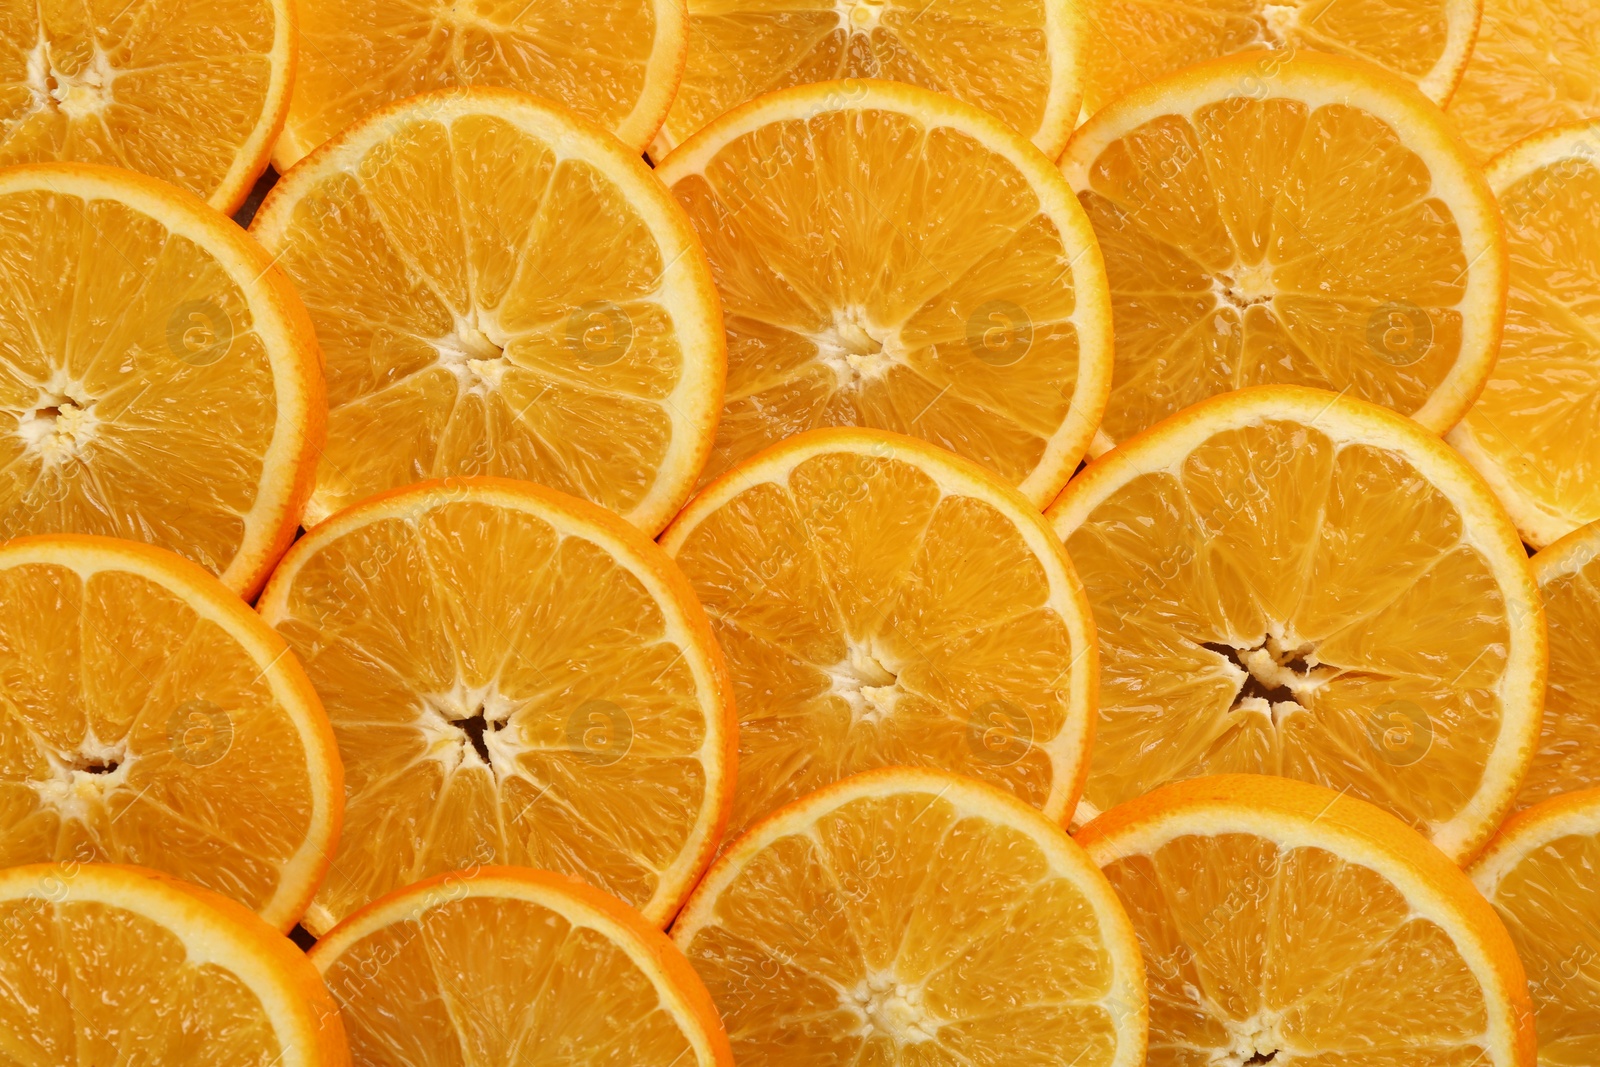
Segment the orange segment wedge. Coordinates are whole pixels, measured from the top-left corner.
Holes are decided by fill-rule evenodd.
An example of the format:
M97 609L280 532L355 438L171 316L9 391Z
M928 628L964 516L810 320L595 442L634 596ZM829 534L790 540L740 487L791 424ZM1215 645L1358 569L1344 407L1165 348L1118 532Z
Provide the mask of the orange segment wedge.
M801 434L737 466L692 501L661 539L703 602L730 663L740 718L740 767L729 834L739 833L774 809L852 773L895 764L936 767L988 780L1061 820L1073 809L1085 774L1095 708L1096 655L1090 610L1077 577L1050 528L1025 500L974 465L912 438L875 431L832 429Z
M611 513L535 485L496 479L463 479L422 485L378 496L314 528L291 550L260 600L259 611L298 651L329 715L347 773L346 829L330 873L303 925L318 935L377 897L426 877L479 863L532 866L575 875L631 903L660 925L671 918L712 856L731 801L736 725L724 664L704 614L682 574L655 544Z
M1600 12L1587 0L1483 0L1483 16L1472 57L1448 106L1448 115L1480 159L1486 159L1539 131L1558 125L1600 119Z
M308 953L339 1005L355 1062L366 1067L458 1067L463 1064L607 1063L637 1067L733 1067L727 1037L705 986L666 936L612 897L560 875L520 868L475 867L438 876L383 897L331 930Z
M1591 789L1544 801L1510 819L1468 874L1500 915L1527 971L1539 1042L1539 1067L1586 1067L1600 1057L1600 891L1592 874L1600 859L1600 790Z
M683 68L686 45L684 0L554 0L537 3L509 3L487 0L298 0L301 59L287 120L272 159L281 173L346 127L383 106L435 89L469 86L496 86L524 91L556 103L609 130L635 152L642 151L656 133L671 102Z
M0 549L0 867L48 861L130 863L154 868L232 897L285 931L301 917L323 877L339 835L343 806L343 774L326 717L305 673L282 639L215 579L169 552L107 538L59 535L12 540Z
M351 1062L337 1007L313 966L292 943L231 900L150 871L124 866L68 863L23 866L0 871L0 968L0 1023L7 1061L19 1064L149 1063L169 1067L214 1067L219 1064L294 1067L349 1067Z
M664 153L726 111L761 94L799 84L848 78L876 78L910 83L945 92L993 114L1055 159L1065 145L1078 118L1083 55L1091 29L1082 6L1069 0L1017 0L998 6L962 0L802 0L775 5L761 0L690 0L688 7L688 52L682 82L651 153Z
M1544 605L1549 635L1549 675L1538 750L1517 796L1517 808L1527 807L1564 793L1600 787L1600 695L1593 685L1595 649L1600 646L1600 522L1577 530L1536 554L1532 560Z
M287 114L298 55L295 0L133 0L116 4L7 4L4 13L4 48L0 48L0 113L6 122L0 141L0 166L32 162L73 161L125 167L171 182L230 214L242 204L267 163Z
M1289 384L1331 389L1393 408L1442 434L1463 416L1489 376L1499 342L1506 300L1506 249L1498 210L1480 170L1433 104L1413 87L1365 62L1305 50L1240 53L1151 81L1104 108L1076 132L1060 163L1090 217L1105 258L1113 303L1116 355L1110 400L1094 447L1095 455L1206 396L1256 384Z
M740 1067L821 1067L838 1064L1072 1064L1078 1067L1134 1067L1144 1062L1147 1007L1138 943L1109 885L1060 827L1016 799L971 779L935 771L885 769L847 778L774 813L731 846L711 869L673 926L672 936L704 980L720 1010Z
M323 438L326 410L320 360L310 322L289 281L231 220L167 184L129 172L84 164L39 164L0 170L0 284L9 295L0 313L0 539L35 533L74 532L114 536L155 544L196 561L241 595L253 596L295 533Z
M1600 428L1594 416L1600 409L1600 222L1592 208L1600 192L1600 121L1547 131L1521 142L1491 162L1486 175L1502 207L1510 252L1509 293L1505 334L1495 366L1481 396L1447 439L1488 480L1516 522L1525 541L1539 548L1600 517Z
M1508 811L1536 748L1547 665L1545 621L1531 567L1514 528L1484 483L1444 444L1410 420L1374 405L1316 390L1269 385L1212 398L1140 435L1086 469L1048 512L1084 582L1097 624L1101 663L1100 712L1089 776L1074 820L1083 820L1172 780L1226 772L1277 773L1347 792L1398 815L1458 861L1473 855Z
M967 103L911 85L879 81L844 81L802 86L760 97L716 119L671 153L656 170L686 208L706 247L724 306L729 350L727 399L702 484L768 445L809 428L866 426L920 437L988 467L1042 508L1075 469L1100 417L1110 373L1110 315L1100 257L1089 225L1064 182L1036 147Z
M532 480L601 504L655 535L681 506L710 450L725 377L725 347L713 279L688 218L641 159L603 131L528 95L493 88L431 93L370 114L286 175L265 201L250 229L300 288L327 360L331 427L307 515L313 523L375 492L437 477L488 475Z
M1148 1067L1282 1063L1315 1065L1535 1067L1535 1036L1523 968L1505 928L1459 868L1411 829L1369 804L1310 784L1256 775L1224 775L1169 785L1103 814L1077 836L1125 905L1144 952L1151 995Z
M1441 103L1450 97L1472 53L1484 0L1290 0L1284 4L1257 0L1200 0L1180 5L1157 0L1101 0L1090 15L1083 108L1086 117L1147 81L1216 57L1265 48L1291 53L1302 50L1336 54L1368 61L1417 86L1430 100Z

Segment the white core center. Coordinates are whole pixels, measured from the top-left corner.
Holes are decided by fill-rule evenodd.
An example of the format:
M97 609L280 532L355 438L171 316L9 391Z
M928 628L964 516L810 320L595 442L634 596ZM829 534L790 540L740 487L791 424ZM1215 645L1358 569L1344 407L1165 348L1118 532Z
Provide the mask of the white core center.
M831 692L845 700L851 710L853 723L875 723L883 721L892 714L901 693L895 672L885 665L883 654L870 641L865 644L850 643L847 657L827 670L831 680Z
M881 972L870 975L841 997L842 1006L856 1015L861 1023L856 1035L865 1039L878 1035L887 1036L899 1046L919 1044L936 1039L939 1024L924 1007L922 990L916 986L898 982L892 974Z

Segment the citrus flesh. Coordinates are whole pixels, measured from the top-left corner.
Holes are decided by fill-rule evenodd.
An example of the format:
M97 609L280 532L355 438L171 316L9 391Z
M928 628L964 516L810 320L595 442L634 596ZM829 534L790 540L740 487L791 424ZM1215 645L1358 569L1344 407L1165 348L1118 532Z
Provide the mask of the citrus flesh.
M6 1060L20 1065L122 1063L134 1067L207 1067L221 1063L253 1067L347 1067L351 1063L338 1010L314 968L291 942L229 899L149 871L115 865L66 863L23 866L0 871L0 977L7 992L0 1002Z
M1449 103L1447 114L1480 159L1486 160L1539 131L1558 125L1600 119L1600 97L1596 72L1600 67L1600 11L1585 0L1483 0L1483 15L1473 54Z
M607 895L559 875L520 868L476 867L429 879L386 896L334 929L308 952L339 1006L355 1062L370 1067L451 1067L501 1062L538 1067L576 1062L630 1064L642 1067L732 1067L726 1035L705 987L672 943L639 915Z
M307 516L313 523L370 494L434 477L489 475L529 479L599 503L655 534L682 505L710 448L724 377L724 343L712 278L688 220L642 161L603 132L533 97L500 89L440 91L367 116L280 181L250 228L301 290L328 363L330 431Z
M1291 384L1333 389L1399 410L1435 432L1446 432L1470 406L1491 370L1505 312L1505 244L1493 196L1467 151L1428 101L1413 88L1364 62L1305 51L1241 53L1166 76L1132 91L1079 128L1060 162L1092 221L1106 261L1114 311L1116 355L1110 400L1093 450L1097 454L1204 397L1256 384Z
M130 863L154 868L236 899L282 930L293 926L311 900L338 835L343 804L342 773L326 718L305 674L282 640L217 580L169 553L114 539L60 535L17 539L0 550L0 867L51 861Z
M708 253L723 304L729 349L727 398L701 485L759 450L805 429L845 425L884 429L922 438L986 466L1040 507L1064 484L1087 445L1102 406L1110 368L1110 321L1100 257L1082 211L1046 159L1014 133L969 105L909 84L865 80L806 85L769 94L721 116L671 153L656 170L688 211Z
M559 0L553 3L509 4L488 0L413 0L376 4L363 0L300 0L299 9L300 64L285 125L273 154L274 165L283 173L341 130L384 106L435 89L471 86L506 87L547 99L614 133L632 151L641 151L653 138L670 104L682 70L686 45L682 0Z
M1132 930L1103 877L1058 826L1024 803L971 779L940 772L886 768L845 779L774 813L731 846L712 868L673 926L672 936L711 990L741 1067L837 1064L1076 1064L1080 1067L1132 1067L1143 1062L1147 1013L1142 963Z
M752 0L692 0L688 5L688 50L682 81L651 152L658 157L721 114L764 93L800 84L850 78L875 78L921 85L960 98L996 116L1053 158L1061 152L1078 118L1083 53L1090 28L1080 8L1066 0L1032 0L995 7L958 0L911 3L902 0L806 0L776 6Z
M1536 554L1532 561L1546 613L1549 639L1549 673L1538 749L1517 796L1516 808L1524 808L1564 793L1600 787L1600 697L1593 688L1593 650L1600 639L1600 524L1593 524L1571 534Z
M1511 523L1481 480L1438 439L1387 409L1317 390L1267 385L1211 399L1137 437L1084 471L1049 512L1094 606L1101 660L1100 708L1090 772L1075 820L1083 820L1171 780L1225 772L1282 774L1348 792L1394 813L1459 861L1474 854L1508 810L1536 747L1547 662L1544 619L1531 568Z
M13 296L0 307L0 409L11 423L0 435L0 539L35 533L80 532L144 541L193 559L238 593L252 596L296 532L324 428L324 392L315 338L290 283L229 219L163 183L135 174L84 164L37 164L0 172L0 279Z
M1519 813L1505 824L1489 848L1468 873L1502 918L1527 972L1539 1040L1538 1063L1543 1067L1584 1067L1600 1055L1600 953L1594 932L1600 919L1600 894L1590 873L1600 859L1600 792L1592 789L1553 798Z
M1306 783L1256 775L1223 775L1169 785L1104 814L1077 836L1114 887L1136 930L1145 957L1150 995L1149 1067L1291 1063L1329 1067L1358 1063L1386 1067L1482 1064L1534 1067L1534 1034L1525 976L1506 930L1458 867L1410 829L1367 803Z
M1600 229L1591 205L1600 191L1600 122L1557 129L1530 138L1492 161L1486 175L1501 204L1510 254L1508 307L1503 341L1494 370L1478 400L1447 438L1492 485L1528 543L1539 548L1600 517L1600 433L1595 416L1600 407Z
M1153 79L1210 59L1249 50L1272 49L1325 52L1365 60L1417 86L1431 101L1447 101L1470 57L1484 0L1293 0L1287 3L1268 3L1261 0L1207 0L1181 5L1152 0L1105 0L1090 19L1083 110L1089 117L1119 96Z
M0 52L0 110L7 131L0 140L0 166L31 162L74 161L129 168L175 184L229 214L238 208L265 167L286 115L296 59L293 0L208 0L203 5L174 0L136 0L122 5L7 4L3 10L6 45Z
M1073 809L1087 767L1096 674L1093 627L1081 586L1053 533L1028 503L978 468L914 439L872 431L833 429L802 434L749 460L718 480L691 503L661 538L705 606L729 663L740 720L739 774L728 835L740 832L776 808L852 773L890 765L934 766L988 780L1060 819Z
M311 530L291 551L263 595L258 609L299 654L327 709L347 774L346 828L330 872L303 925L318 934L384 893L427 877L475 864L518 864L570 873L629 902L660 924L670 919L711 856L729 805L736 725L720 654L693 591L660 549L612 514L539 486L496 479L465 479L383 494Z

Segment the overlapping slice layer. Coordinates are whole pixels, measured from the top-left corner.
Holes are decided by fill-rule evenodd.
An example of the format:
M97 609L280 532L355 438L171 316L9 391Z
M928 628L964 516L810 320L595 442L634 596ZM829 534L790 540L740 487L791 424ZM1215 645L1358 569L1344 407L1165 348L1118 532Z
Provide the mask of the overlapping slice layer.
M1600 223L1593 206L1600 193L1600 121L1535 135L1496 159L1487 174L1501 205L1510 249L1509 293L1505 334L1493 373L1476 402L1448 439L1491 483L1527 542L1539 548L1600 517Z
M1090 116L1123 94L1152 79L1216 57L1261 48L1326 52L1366 60L1416 85L1435 103L1448 99L1470 57L1484 0L1292 0L1288 3L1266 3L1261 0L1209 0L1179 5L1156 0L1107 0L1096 8L1090 22L1083 109Z
M597 129L529 96L500 90L476 89L431 94L371 115L278 183L251 228L299 287L318 331L329 371L330 430L308 515L315 521L372 493L433 477L494 475L529 479L596 502L655 534L682 505L711 446L724 375L724 344L712 278L687 218L640 159Z
M293 0L133 0L117 4L7 4L2 12L4 47L0 49L0 114L4 120L0 165L61 160L125 167L171 182L229 213L240 207L266 163L287 115L297 51Z
M751 0L693 0L688 6L689 47L682 82L651 153L665 152L726 111L763 93L795 85L844 78L878 78L911 83L951 94L993 114L1054 158L1062 150L1078 118L1082 55L1093 27L1080 6L1063 0L1021 0L998 6L951 0L914 3L903 0L806 0L775 6Z
M209 1067L221 1063L265 1067L347 1067L351 1062L337 1008L313 967L292 943L235 903L210 892L139 869L111 865L66 863L15 867L0 872L0 980L7 992L0 1005L7 1059L25 1064L148 1063L171 1067Z
M844 80L771 93L720 117L670 154L657 171L687 209L711 259L726 316L729 356L727 400L702 483L784 437L815 427L849 425L884 429L919 437L981 463L1041 507L1066 483L1098 422L1110 372L1110 317L1100 257L1087 222L1066 185L1037 149L973 106L908 84Z
M632 150L641 151L655 134L673 98L686 55L685 15L681 0L578 0L509 4L485 0L302 0L298 3L301 52L291 108L272 158L282 172L351 124L383 106L434 89L465 86L494 86L521 90L552 101L613 132Z
M1539 1039L1538 1060L1540 1067L1584 1067L1600 1056L1600 948L1593 935L1600 921L1600 890L1591 874L1600 863L1600 791L1591 789L1554 798L1526 810L1509 820L1486 852L1469 871L1473 881L1501 916L1527 972Z
M389 895L331 931L309 953L340 1007L355 1062L372 1067L449 1067L485 1063L525 1064L610 1063L654 1067L732 1067L726 1035L705 987L666 936L610 896L555 874L518 868L475 867L434 878Z
M169 553L114 539L54 536L13 540L0 551L0 867L49 861L130 863L157 869L232 897L281 929L292 927L311 901L338 837L343 800L341 769L325 716L300 665L277 635L215 579Z
M729 833L739 832L775 808L857 771L893 765L931 766L972 775L1000 785L1059 820L1072 810L1086 769L1096 674L1092 624L1078 579L1049 528L1025 501L974 466L916 440L875 431L819 430L794 438L737 467L698 496L661 538L702 600L730 662L740 719L739 779Z
M1393 408L1439 433L1449 429L1469 407L1492 367L1504 315L1506 255L1498 212L1482 175L1436 109L1414 89L1366 63L1305 51L1241 53L1158 79L1121 98L1079 129L1060 162L1091 219L1106 260L1113 301L1116 355L1111 397L1096 445L1097 453L1205 397L1254 384L1292 384L1329 388Z
M708 874L673 926L673 938L705 981L728 1028L736 1059L744 1067L810 1067L828 1064L1076 1064L1080 1067L1131 1067L1143 1061L1147 1015L1143 971L1134 935L1107 882L1059 827L1019 801L970 779L938 772L892 769L853 776L781 810L734 844Z
M1600 787L1600 691L1594 684L1595 649L1600 646L1600 524L1593 524L1571 534L1535 555L1532 560L1546 613L1549 638L1549 673L1538 749L1517 796L1517 807L1524 808L1564 793Z
M1600 119L1596 72L1600 62L1600 10L1585 0L1483 0L1483 15L1472 57L1447 108L1450 119L1483 161L1527 137L1552 126Z
M1456 859L1472 855L1507 812L1535 747L1546 674L1544 619L1530 567L1514 529L1484 484L1444 445L1410 421L1371 405L1315 390L1263 386L1206 401L1129 443L1077 478L1050 512L1094 606L1101 656L1100 715L1080 820L1171 780L1223 772L1262 772L1309 780L1372 801L1418 828Z
M1505 929L1459 868L1404 825L1366 803L1304 783L1255 775L1226 775L1173 784L1112 810L1083 829L1077 837L1110 881L1131 919L1146 959L1150 996L1149 1067L1286 1062L1327 1067L1357 1063L1385 1067L1485 1064L1533 1067L1535 1036L1523 969Z
M252 596L295 533L322 440L325 400L314 335L292 287L263 251L224 216L150 177L83 164L46 164L9 169L0 176L0 283L10 296L0 305L0 452L0 539L33 533L74 532L108 535L155 544L202 564L237 592Z
M720 654L691 588L656 546L608 512L527 483L466 479L386 494L342 513L298 542L263 595L259 609L299 653L328 711L347 773L346 830L328 878L305 922L318 934L382 894L432 875L476 864L507 863L571 873L635 905L654 921L670 919L712 854L729 804L735 725Z

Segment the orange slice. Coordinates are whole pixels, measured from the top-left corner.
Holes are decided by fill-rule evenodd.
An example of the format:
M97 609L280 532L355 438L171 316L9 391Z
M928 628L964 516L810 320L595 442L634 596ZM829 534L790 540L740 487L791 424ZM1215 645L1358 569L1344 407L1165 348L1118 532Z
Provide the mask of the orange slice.
M552 3L503 4L485 0L403 0L374 4L366 0L299 0L301 62L287 119L272 158L283 173L341 130L390 103L443 87L484 86L517 89L551 100L616 134L633 152L642 151L657 131L672 100L682 72L686 48L684 0L562 0Z
M681 506L709 452L725 376L725 351L715 285L685 214L639 157L595 127L525 94L489 88L430 93L367 116L285 176L265 201L250 229L300 288L328 362L330 428L307 518L314 523L371 494L434 477L489 475L529 479L595 501L655 535Z
M702 484L768 445L808 428L842 425L871 426L923 438L986 466L1042 508L1074 470L1100 417L1110 373L1110 314L1101 262L1089 225L1064 182L1035 147L971 105L914 86L880 81L847 81L802 86L761 97L718 118L669 155L656 171L685 205L705 244L723 301L729 348L727 399Z
M1482 21L1473 54L1448 108L1449 117L1482 160L1545 128L1562 124L1600 119L1600 19L1589 0L1483 0Z
M0 139L0 165L52 161L75 161L124 167L172 182L228 214L239 208L266 165L287 115L298 53L294 0L207 0L203 3L180 3L169 0L133 0L117 5L62 4L12 5L6 10L6 48L0 51L0 99L4 100L5 133Z
M1105 813L1077 836L1125 905L1144 951L1151 997L1148 1067L1261 1064L1478 1065L1534 1067L1534 1030L1523 969L1504 927L1458 867L1403 824L1369 804L1310 784L1256 775L1222 775L1167 786Z
M1315 390L1270 385L1213 398L1131 440L1077 477L1048 514L1085 584L1097 625L1101 668L1099 724L1078 822L1172 780L1223 772L1277 773L1348 792L1400 816L1458 861L1471 856L1508 811L1536 747L1547 664L1544 618L1530 565L1513 527L1483 482L1437 438L1385 408Z
M802 0L775 5L755 0L690 0L688 7L688 53L681 86L651 151L657 158L721 114L763 93L799 84L845 78L877 78L910 83L948 93L991 113L1055 159L1066 143L1078 118L1083 53L1088 46L1090 21L1081 6L1068 0L1032 0L988 6L961 0Z
M1502 206L1510 251L1509 294L1505 334L1494 370L1478 400L1447 438L1492 485L1527 542L1539 548L1600 517L1600 433L1592 414L1600 405L1600 220L1594 217L1593 202L1600 193L1600 122L1548 131L1522 142L1493 161L1486 175Z
M1273 49L1288 55L1302 50L1337 54L1368 61L1415 85L1436 104L1449 99L1471 55L1484 0L1289 0L1283 4L1256 0L1200 0L1179 5L1155 0L1102 0L1092 17L1085 65L1084 114L1092 115L1118 97L1149 81L1203 61L1248 50Z
M1078 1067L1134 1067L1144 1062L1147 1009L1143 968L1134 934L1107 881L1062 830L1034 809L987 785L943 772L889 769L852 776L779 810L737 841L712 868L673 926L673 938L701 975L723 1015L737 1061L744 1067L808 1067L838 1064L1072 1064Z
M281 638L214 578L171 553L111 538L58 535L16 539L0 550L0 867L48 861L131 863L155 868L236 899L282 930L292 927L311 901L338 839L343 807L342 772L326 717L306 675Z
M1527 972L1538 1035L1539 1067L1587 1067L1600 1057L1600 926L1600 890L1592 874L1600 858L1600 790L1587 790L1543 802L1510 819L1468 874L1502 918Z
M1594 648L1600 647L1600 522L1573 532L1532 558L1546 614L1549 634L1549 674L1538 750L1517 795L1516 806L1521 809L1568 792L1600 787L1600 696L1593 687Z
M84 164L37 164L0 171L0 281L10 296L0 306L0 462L0 540L33 533L74 532L109 535L156 544L200 563L236 592L252 597L296 533L326 423L323 382L312 328L288 280L228 218L166 184L133 173Z
M652 1067L733 1067L727 1037L705 986L666 936L612 897L559 875L520 868L476 867L435 877L385 896L338 925L308 953L339 1004L355 1063L377 1067L443 1067L468 1063L610 1063Z
M729 660L740 718L740 766L729 835L739 832L777 807L855 772L891 765L935 766L991 781L1059 820L1072 811L1088 768L1097 672L1092 617L1079 580L1049 527L1029 503L976 466L915 439L874 431L834 429L805 433L754 457L712 484L688 506L660 540L696 589Z
M7 993L0 1001L0 1022L7 1060L20 1064L150 1063L170 1067L211 1067L218 1064L280 1064L284 1067L347 1067L351 1063L337 1007L314 968L290 941L228 898L134 867L70 863L23 866L0 871L0 979Z
M1296 384L1332 389L1393 408L1442 434L1465 414L1490 372L1500 338L1506 295L1505 243L1497 207L1479 169L1432 103L1413 87L1364 62L1304 51L1241 53L1152 81L1106 107L1076 133L1060 163L1087 210L1105 257L1114 310L1116 355L1111 394L1095 454L1208 396L1255 384Z
M534 866L576 875L631 903L658 925L670 920L712 856L731 801L737 726L721 655L691 587L658 547L618 518L596 507L528 483L466 478L379 495L311 530L284 558L258 608L300 654L329 715L347 773L346 830L328 878L303 923L318 935L384 893L439 873L486 862Z

